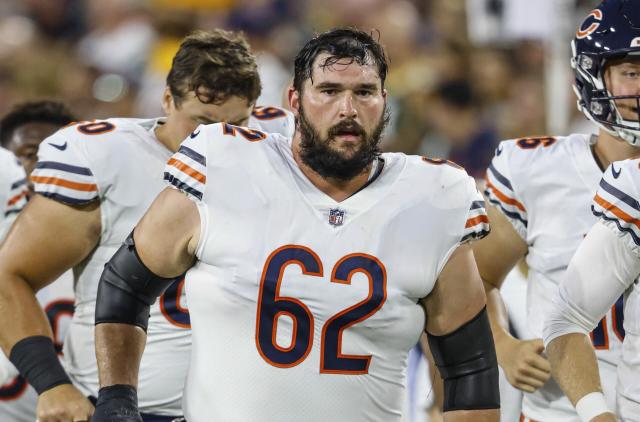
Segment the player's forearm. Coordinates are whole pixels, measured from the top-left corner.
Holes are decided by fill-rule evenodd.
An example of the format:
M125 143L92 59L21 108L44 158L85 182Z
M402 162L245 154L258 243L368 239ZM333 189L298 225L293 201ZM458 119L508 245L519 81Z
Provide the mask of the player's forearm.
M11 350L16 343L24 338L32 336L43 336L52 337L50 326L33 290L25 280L18 276L4 272L0 272L0 312L3 316L0 320L0 346L8 357Z
M561 336L550 342L546 349L548 358L552 367L552 375L575 407L579 399L589 393L602 391L596 357L588 337L578 332Z
M492 284L483 280L484 287L485 289L487 310L495 343L499 354L499 350L504 343L505 342L513 339L509 331L509 322L507 309L499 290Z
M95 337L96 356L99 370L100 386L104 387L119 384L131 385L137 388L139 368L140 362L146 341L146 333L139 327L134 325L110 323L105 323L96 325Z
M500 422L500 413L499 409L488 409L486 410L462 410L446 412L444 414L443 421L446 422Z

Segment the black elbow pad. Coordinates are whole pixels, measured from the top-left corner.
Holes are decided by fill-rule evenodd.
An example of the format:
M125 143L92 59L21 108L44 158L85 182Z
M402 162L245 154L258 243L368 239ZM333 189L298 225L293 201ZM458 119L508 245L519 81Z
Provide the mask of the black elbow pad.
M95 324L106 323L121 323L139 326L146 331L148 324L150 307L161 294L173 283L182 279L184 275L173 278L167 278L159 277L148 269L140 259L136 251L132 233L130 234L123 244L105 266L99 282L96 304L95 319Z
M469 321L452 333L442 336L434 336L427 333L430 347L436 365L444 381L444 402L443 411L490 409L500 408L498 367L494 343L485 306L482 311Z

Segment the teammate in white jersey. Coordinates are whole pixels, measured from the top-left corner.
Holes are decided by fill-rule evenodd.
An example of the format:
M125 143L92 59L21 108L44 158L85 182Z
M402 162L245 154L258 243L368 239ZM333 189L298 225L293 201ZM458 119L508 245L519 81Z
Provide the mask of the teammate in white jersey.
M13 152L22 164L28 176L37 162L37 151L39 143L60 128L76 120L72 113L60 102L45 100L18 104L0 120L0 144ZM0 375L0 420L4 422L33 422L36 418L37 393L30 387L25 379L18 375L17 371L4 354L0 352L1 365L7 364L12 378L6 380ZM56 351L61 354L63 342L74 309L72 273L68 271L57 280L39 291L37 298L47 317L51 326ZM27 180L21 185L24 189ZM11 318L8 314L3 318Z
M426 327L434 357L445 380L445 421L498 421L499 407L497 367L481 282L467 241L487 234L488 222L474 181L462 170L440 161L399 154L379 154L378 146L386 120L384 83L387 67L382 47L366 33L351 28L322 33L308 42L296 58L294 83L288 98L298 121L293 139L227 124L200 126L167 163L165 178L169 186L160 194L133 233L106 266L101 279L96 308L96 347L102 387L93 421L136 421L136 369L144 348L147 308L173 278L187 270L186 287L192 320L193 346L184 402L187 421L399 421L401 416L408 353Z
M640 159L612 163L600 182L600 187L593 201L593 212L599 219L580 246L573 258L554 302L554 308L545 325L545 341L554 376L577 409L583 421L615 421L614 410L621 421L638 421L640 417L640 322L640 290L638 284L640 273L640 166ZM602 387L598 374L596 360L590 345L585 337L624 293L624 324L621 334L625 336L622 347L622 356L617 373L617 397L616 408L608 407L602 396ZM622 309L616 317L621 318ZM637 65L640 73L640 61Z
M86 397L98 395L98 377L93 340L94 305L99 277L103 267L163 187L162 176L165 163L178 148L181 141L201 123L227 121L290 135L294 121L285 111L274 108L253 108L254 103L260 92L260 83L254 57L243 37L226 31L197 32L184 40L173 62L163 99L167 119L113 119L80 123L63 129L43 142L38 153L39 159L32 176L36 194L20 217L0 252L0 307L13 316L10 321L0 321L0 343L13 362L39 393L38 420L42 422L65 420L86 420L93 411L93 406ZM181 280L177 280L151 311L148 354L143 361L140 376L140 407L147 421L170 420L181 415L181 400L191 342L188 317ZM76 310L64 346L65 372L55 357L46 320L37 306L34 293L70 267L74 267Z
M637 3L620 0L607 0L589 14L579 28L572 44L573 50L572 64L575 75L575 90L579 97L578 107L601 127L597 136L574 134L564 137L541 137L512 140L501 143L487 172L487 197L492 206L488 210L492 226L492 233L474 246L474 253L487 290L488 306L499 361L511 383L525 392L523 400L522 420L574 422L578 417L573 406L550 376L550 366L543 352L542 326L551 308L552 299L571 259L583 237L597 220L590 211L590 204L603 171L612 161L637 156L640 152L633 137L626 130L614 127L606 119L613 120L630 111L637 120L637 109L614 107L606 98L610 95L636 95L640 89L640 74L625 54L640 54L640 19ZM498 291L506 274L525 255L528 266L527 317L528 331L536 338L518 341L509 335L504 307ZM598 357L604 390L612 404L615 399L615 370L619 360L622 337L621 299L590 334Z

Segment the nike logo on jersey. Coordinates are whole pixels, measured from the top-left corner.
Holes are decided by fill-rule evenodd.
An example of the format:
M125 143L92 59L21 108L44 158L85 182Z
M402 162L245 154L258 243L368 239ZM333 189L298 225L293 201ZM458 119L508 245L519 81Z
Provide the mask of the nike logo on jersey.
M192 139L198 136L200 132L200 130L196 131L195 131L190 134L190 138Z
M501 145L499 145L496 149L495 153L497 157L498 156L501 155L501 154L503 150L503 146Z
M67 142L65 141L64 143L60 145L56 144L48 143L48 144L57 149L61 151L62 151L66 150L67 146Z
M617 172L614 167L612 163L611 167L613 176L616 180L620 176L621 170L620 168Z

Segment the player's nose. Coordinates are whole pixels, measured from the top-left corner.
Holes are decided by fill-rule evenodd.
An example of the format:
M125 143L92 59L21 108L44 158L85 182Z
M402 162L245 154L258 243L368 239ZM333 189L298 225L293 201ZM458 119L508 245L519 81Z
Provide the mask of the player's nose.
M354 101L353 94L347 90L342 97L339 104L340 108L340 118L353 118L357 117L357 111L354 105Z

